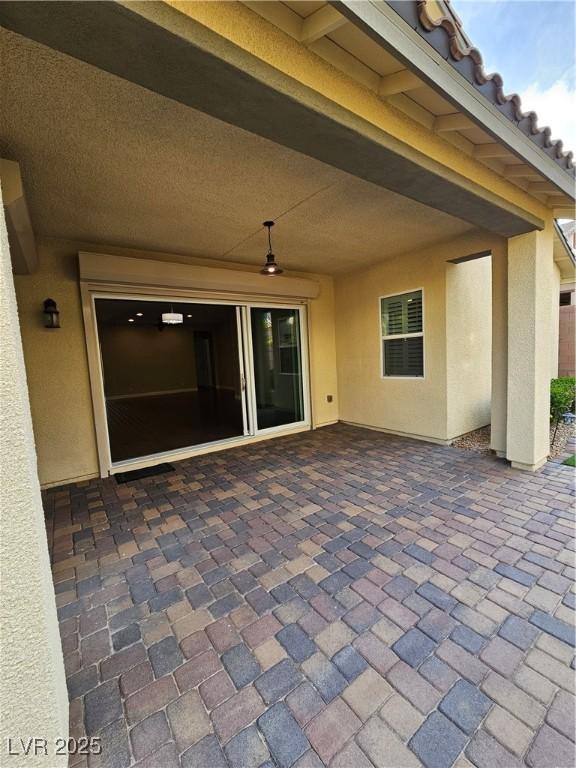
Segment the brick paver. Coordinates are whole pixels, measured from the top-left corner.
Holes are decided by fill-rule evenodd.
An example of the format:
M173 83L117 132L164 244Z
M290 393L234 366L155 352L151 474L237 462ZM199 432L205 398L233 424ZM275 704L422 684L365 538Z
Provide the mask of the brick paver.
M574 579L572 471L555 460L533 475L515 471L493 458L339 425L309 433L179 462L174 472L121 485L111 478L50 489L44 497L69 694L71 733L101 737L104 754L87 762L88 768L100 766L164 768L273 766L281 768L395 768L399 766L469 767L574 765Z

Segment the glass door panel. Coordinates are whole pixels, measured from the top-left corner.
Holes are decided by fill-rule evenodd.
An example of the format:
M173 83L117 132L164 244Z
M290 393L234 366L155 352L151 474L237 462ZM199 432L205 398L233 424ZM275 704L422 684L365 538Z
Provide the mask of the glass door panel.
M237 307L228 305L122 299L96 298L95 302L111 458L113 463L237 437L246 434L243 375ZM176 314L178 322L170 325L166 313Z
M305 421L303 386L300 311L296 309L250 307L250 314L255 395L256 425L258 431Z

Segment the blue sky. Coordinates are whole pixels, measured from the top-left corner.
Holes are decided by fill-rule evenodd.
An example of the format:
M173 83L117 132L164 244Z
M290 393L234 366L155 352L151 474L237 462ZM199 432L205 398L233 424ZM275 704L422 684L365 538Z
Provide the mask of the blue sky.
M453 0L452 6L462 20L465 31L482 53L487 72L497 71L503 76L506 93L520 93L524 111L534 110L538 113L540 127L551 126L553 138L562 138L566 149L576 150L576 68L575 64L576 38L576 3L570 0Z

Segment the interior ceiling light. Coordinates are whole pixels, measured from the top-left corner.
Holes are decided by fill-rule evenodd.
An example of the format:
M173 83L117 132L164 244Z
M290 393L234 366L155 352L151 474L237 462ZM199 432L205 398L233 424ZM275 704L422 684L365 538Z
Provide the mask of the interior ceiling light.
M141 312L137 312L136 315L138 317L142 317L143 315L143 313Z
M129 318L128 321L128 322L133 323L134 321L134 319L133 318Z
M188 318L192 318L192 314L187 314L186 317Z
M268 246L269 244L268 252L266 256L266 263L261 270L261 274L268 275L276 275L280 274L284 271L280 268L279 268L276 262L275 257L272 251L271 240L271 227L275 225L273 221L264 221L263 225L268 231Z
M171 304L171 308L170 312L162 313L161 320L163 324L173 325L182 324L183 322L183 314L173 312L173 308Z

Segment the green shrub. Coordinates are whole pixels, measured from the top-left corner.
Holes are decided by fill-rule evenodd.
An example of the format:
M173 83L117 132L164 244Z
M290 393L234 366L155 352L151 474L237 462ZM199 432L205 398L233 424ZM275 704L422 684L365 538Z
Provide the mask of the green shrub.
M576 378L572 377L561 377L563 378L552 379L550 389L550 417L552 421L557 423L565 412L574 412L576 397Z

